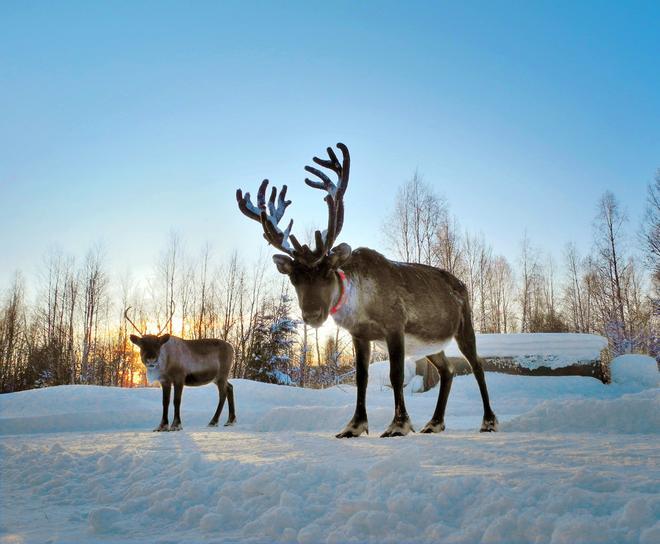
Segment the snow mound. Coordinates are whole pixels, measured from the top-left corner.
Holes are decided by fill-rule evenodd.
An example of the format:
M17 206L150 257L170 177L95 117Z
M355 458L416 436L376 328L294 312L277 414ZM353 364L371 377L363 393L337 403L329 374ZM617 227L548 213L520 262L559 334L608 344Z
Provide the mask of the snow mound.
M598 358L601 351L607 347L607 341L603 336L592 334L566 333L514 333L512 334L477 334L476 339L478 354L483 357L542 355L550 355L565 356L581 360L588 360ZM450 356L459 356L460 352L454 340L447 349L446 354Z
M591 334L567 333L515 333L511 334L476 334L477 353L482 357L512 357L518 365L532 370L541 367L546 367L554 369L568 366L581 362L589 362L599 359L601 352L607 345L607 340L602 336ZM455 357L463 356L456 343L453 339L445 351L446 356Z
M650 356L634 354L629 354L617 357L612 361L610 365L612 381L617 384L636 384L646 387L658 387L660 384L660 376L656 360Z
M236 427L205 427L218 402L215 385L184 389L182 433L151 433L161 414L161 391L153 388L125 390L107 387L69 386L0 395L0 542L84 542L170 544L174 542L327 543L527 542L580 543L658 542L660 511L657 483L660 479L660 391L629 381L607 385L586 377L524 377L492 373L487 377L492 403L504 430L525 432L478 433L482 412L478 386L473 376L455 377L445 419L448 431L439 435L413 434L402 438L379 439L394 414L391 388L370 387L367 397L370 435L347 441L333 438L353 414L356 391L350 384L318 391L233 379L238 421ZM414 427L419 430L434 412L439 389L414 394L414 379L404 395Z
M476 334L476 340L478 355L485 358L510 357L520 366L533 370L543 367L555 369L582 363L589 363L600 359L601 351L607 347L607 341L604 337L593 334L563 333L514 333L510 334ZM370 364L369 373L369 385L381 388L390 387L389 372L389 360ZM406 357L404 383L409 383L416 373L415 362L419 357ZM447 357L464 357L453 338L444 351Z
M502 426L502 430L524 432L593 432L627 434L649 433L654 434L660 433L660 390L655 389L633 394L625 395L619 398L605 400L597 399L581 399L544 402L528 413L518 416Z
M390 364L387 360L372 363L369 367L368 385L383 390L386 388L391 389L391 384L389 375L390 369ZM416 375L416 362L414 358L409 357L405 359L404 370L404 384L408 384Z
M91 530L96 533L114 533L118 531L117 525L121 518L121 512L119 509L111 507L101 507L91 511L88 518Z

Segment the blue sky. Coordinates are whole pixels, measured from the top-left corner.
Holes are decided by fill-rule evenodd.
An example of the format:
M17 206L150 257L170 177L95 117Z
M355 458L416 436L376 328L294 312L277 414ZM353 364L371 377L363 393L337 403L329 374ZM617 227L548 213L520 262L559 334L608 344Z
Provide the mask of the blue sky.
M635 231L644 207L645 188L660 165L660 3L654 2L106 2L1 2L0 6L0 231L1 235L0 288L6 286L15 268L31 279L49 248L57 247L80 258L93 243L103 243L113 272L149 270L174 229L194 254L207 240L221 256L238 247L247 256L265 246L258 226L242 217L235 206L234 191L238 186L254 191L263 177L288 185L293 204L288 210L300 232L325 223L323 195L304 186L303 166L332 143L348 143L354 159L341 241L385 250L381 229L384 214L392 208L397 187L417 169L448 201L463 227L483 234L496 250L514 261L525 228L534 244L559 256L566 241L588 251L596 200L606 189L614 192L626 208Z

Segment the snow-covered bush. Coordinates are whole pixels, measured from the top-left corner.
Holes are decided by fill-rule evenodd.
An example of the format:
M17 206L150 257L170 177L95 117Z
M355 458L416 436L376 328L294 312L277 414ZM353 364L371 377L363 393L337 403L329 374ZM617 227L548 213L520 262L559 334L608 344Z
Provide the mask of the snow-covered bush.
M248 357L246 372L247 378L259 381L289 385L293 383L291 376L291 358L294 345L298 322L290 317L291 305L291 299L284 290L276 301L264 307L257 317L257 322L254 333L254 340L251 352Z

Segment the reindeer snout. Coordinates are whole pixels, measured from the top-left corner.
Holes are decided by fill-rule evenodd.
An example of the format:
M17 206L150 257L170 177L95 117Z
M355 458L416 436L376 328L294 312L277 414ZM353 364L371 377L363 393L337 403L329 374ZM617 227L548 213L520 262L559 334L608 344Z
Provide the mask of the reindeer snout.
M309 325L316 327L321 326L324 320L323 309L315 309L317 310L304 311L302 315L304 322Z

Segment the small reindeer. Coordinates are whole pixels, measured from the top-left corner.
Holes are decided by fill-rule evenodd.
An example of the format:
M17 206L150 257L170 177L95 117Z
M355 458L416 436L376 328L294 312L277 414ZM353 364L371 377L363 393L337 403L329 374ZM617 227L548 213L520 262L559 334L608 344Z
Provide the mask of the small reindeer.
M139 347L141 359L146 368L149 382L159 381L161 385L163 410L161 422L153 431L177 431L182 429L180 410L182 394L184 385L199 386L214 382L217 386L219 394L218 406L208 426L216 427L226 399L228 400L229 414L226 426L233 425L236 421L232 384L227 381L233 364L234 352L233 347L227 342L217 339L186 340L162 333L172 318L172 314L162 329L155 335L143 334L128 316L129 308L124 311L124 317L140 335L130 335L130 341ZM174 388L174 420L168 427L168 414L172 384Z
M461 351L471 365L481 393L484 411L481 431L497 431L497 419L490 406L482 363L478 357L467 289L463 283L447 271L419 264L395 262L368 248L359 248L353 252L347 244L333 245L343 225L344 213L343 197L348 184L351 157L346 146L338 143L344 159L340 162L331 147L327 149L329 160L313 158L315 163L335 173L339 179L336 185L324 172L308 165L304 168L321 181L305 179L307 185L328 192L324 199L328 208L327 230L315 232L315 249L300 244L291 231L293 219L283 232L278 225L291 201L286 199L287 186L283 186L278 198L275 186L266 202L267 179L263 181L257 193L257 205L252 204L249 192L244 195L240 189L236 193L239 209L245 216L261 223L266 241L287 255L275 255L273 259L280 273L288 275L296 291L303 319L309 326L318 327L331 315L336 323L350 332L356 353L357 402L354 417L336 437L356 437L368 430L366 398L371 341L387 346L390 360L390 378L394 393L395 415L382 437L407 435L413 429L405 406L403 388L405 355L425 356L441 352L454 337ZM436 433L445 430L444 413L453 378L453 370L444 356L429 359L439 370L441 382L435 413L421 432Z

